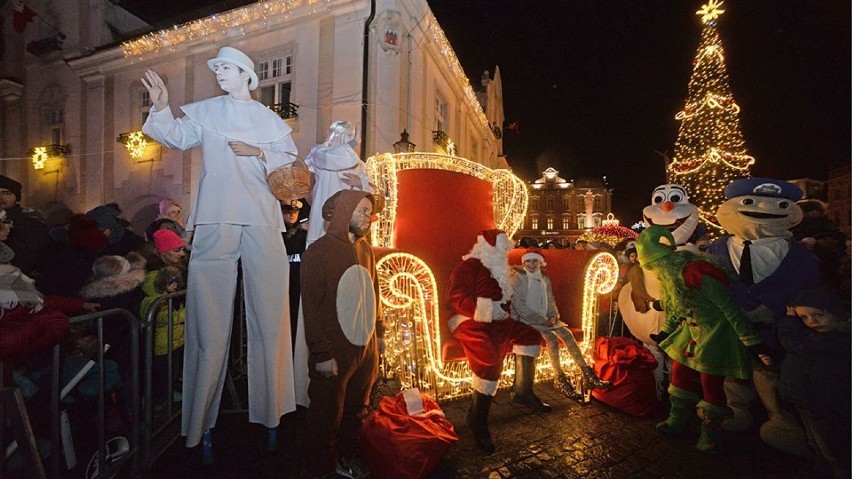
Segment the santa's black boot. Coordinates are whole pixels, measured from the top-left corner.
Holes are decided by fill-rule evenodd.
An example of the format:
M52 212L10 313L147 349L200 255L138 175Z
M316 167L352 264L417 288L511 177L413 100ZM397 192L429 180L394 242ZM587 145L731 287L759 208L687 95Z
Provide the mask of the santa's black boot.
M549 412L553 409L550 405L540 400L533 392L533 386L535 374L535 357L521 355L515 354L515 379L513 389L511 396L514 402L525 405L536 412Z
M492 454L495 449L488 426L488 417L492 400L492 396L490 396L474 391L472 404L467 416L466 423L473 433L477 446L487 454Z

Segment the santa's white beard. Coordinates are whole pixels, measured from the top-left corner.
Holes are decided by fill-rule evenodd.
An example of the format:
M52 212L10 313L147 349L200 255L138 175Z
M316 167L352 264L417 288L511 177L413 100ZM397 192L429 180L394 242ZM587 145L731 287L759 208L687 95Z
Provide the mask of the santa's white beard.
M508 301L511 297L510 268L508 262L508 252L499 248L492 246L486 242L480 242L475 245L469 254L464 256L463 259L472 258L478 259L491 273L491 277L495 279L501 287L502 295L502 302Z

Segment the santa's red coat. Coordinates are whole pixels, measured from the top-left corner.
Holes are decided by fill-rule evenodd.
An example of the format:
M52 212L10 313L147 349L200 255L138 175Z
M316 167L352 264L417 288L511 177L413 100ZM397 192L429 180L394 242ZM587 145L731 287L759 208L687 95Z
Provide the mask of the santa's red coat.
M450 277L447 296L454 312L469 319L461 322L452 333L462 347L474 375L486 381L497 381L502 371L503 359L512 347L516 346L527 351L534 351L534 356L539 355L542 338L538 331L527 325L510 319L496 319L491 322L481 322L473 320L478 298L488 298L494 301L499 301L504 297L499 283L491 276L491 272L476 258L468 258L456 267ZM503 308L508 309L508 301Z

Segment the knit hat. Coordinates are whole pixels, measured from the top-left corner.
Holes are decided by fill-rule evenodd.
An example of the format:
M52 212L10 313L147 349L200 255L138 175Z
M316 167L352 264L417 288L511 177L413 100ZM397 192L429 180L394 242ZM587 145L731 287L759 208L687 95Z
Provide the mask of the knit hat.
M171 210L175 209L181 209L181 206L173 199L163 199L158 203L158 208L160 217L166 217Z
M153 240L157 253L163 254L161 253L175 249L185 247L185 242L174 231L167 229L161 229L153 232Z
M546 266L547 264L544 258L538 250L530 250L522 256L522 262L535 259L541 263L541 266Z
M125 274L130 271L131 267L129 261L124 257L115 255L99 256L94 262L92 268L94 280Z
M102 230L107 229L118 230L123 228L122 224L118 221L118 217L121 213L120 207L113 203L99 206L87 212L86 216L90 218L96 222L98 228Z
M12 179L2 175L0 175L0 189L5 189L13 193L19 201L21 198L22 184Z
M844 307L840 299L834 294L824 289L812 289L801 292L789 306L799 306L810 307L825 311L841 318L845 318L849 315L849 311Z
M73 246L86 250L95 251L105 248L108 244L108 239L100 230L96 222L88 216L81 214L77 214L69 218L67 227L69 243Z
M644 266L660 259L674 253L676 243L672 234L667 228L661 226L653 225L642 231L636 242L637 257L640 264Z

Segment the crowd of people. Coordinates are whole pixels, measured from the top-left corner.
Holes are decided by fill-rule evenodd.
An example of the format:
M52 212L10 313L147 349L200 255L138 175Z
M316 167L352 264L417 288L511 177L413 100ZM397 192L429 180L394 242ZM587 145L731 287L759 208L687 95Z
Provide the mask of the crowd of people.
M354 153L355 133L349 121L333 121L326 141L311 149L305 162L317 180L310 197L281 202L269 191L264 173L293 164L298 152L286 124L249 96L259 83L251 59L237 49L224 46L208 64L225 95L182 106L183 118L172 115L165 82L152 70L142 79L153 104L143 130L168 148L202 149L202 172L189 220L177 200L160 200L159 214L140 236L122 216L121 206L111 202L72 216L62 225L47 225L37 211L21 207L22 184L0 175L0 359L9 363L3 374L35 396L44 377L44 347L61 342L68 358L91 358L93 330L84 326L69 332L67 316L119 307L153 321L153 406L182 403L182 430L188 448L201 444L205 461L212 461L212 437L226 374L238 281L242 282L247 324L249 419L274 431L282 416L306 406L305 477L368 477L355 448L359 425L366 414L385 340L375 261L366 235L385 201L367 176L364 162ZM644 313L656 310L660 319L640 339L667 359L669 414L657 427L665 434L686 434L693 417L701 417L699 450L713 454L721 448L722 430L745 430L751 403L747 389L756 390L770 418L759 430L766 444L813 460L836 477L849 477L849 275L842 237L824 217L821 203L797 205L802 193L786 182L756 178L731 183L718 218L732 235L699 250L691 241L655 218L636 240L611 247L623 261L618 285L632 292L618 307ZM507 253L514 246L505 232L491 229L471 239L473 247L452 272L446 297L453 312L447 328L462 348L473 375L473 399L466 423L483 453L496 451L488 420L491 402L498 389L506 354L514 353L515 371L510 399L537 414L553 410L534 393L536 360L545 344L558 392L574 400L582 397L560 358L560 344L564 344L586 388L610 388L587 361L557 307L543 247L524 238L521 265L511 268ZM108 344L107 384L121 402L121 383L130 377L129 335L126 323L106 317L103 337ZM169 311L158 300L183 289L187 296ZM734 215L756 204L777 215ZM610 247L576 242L574 249ZM649 277L659 282L659 291L645 287Z

